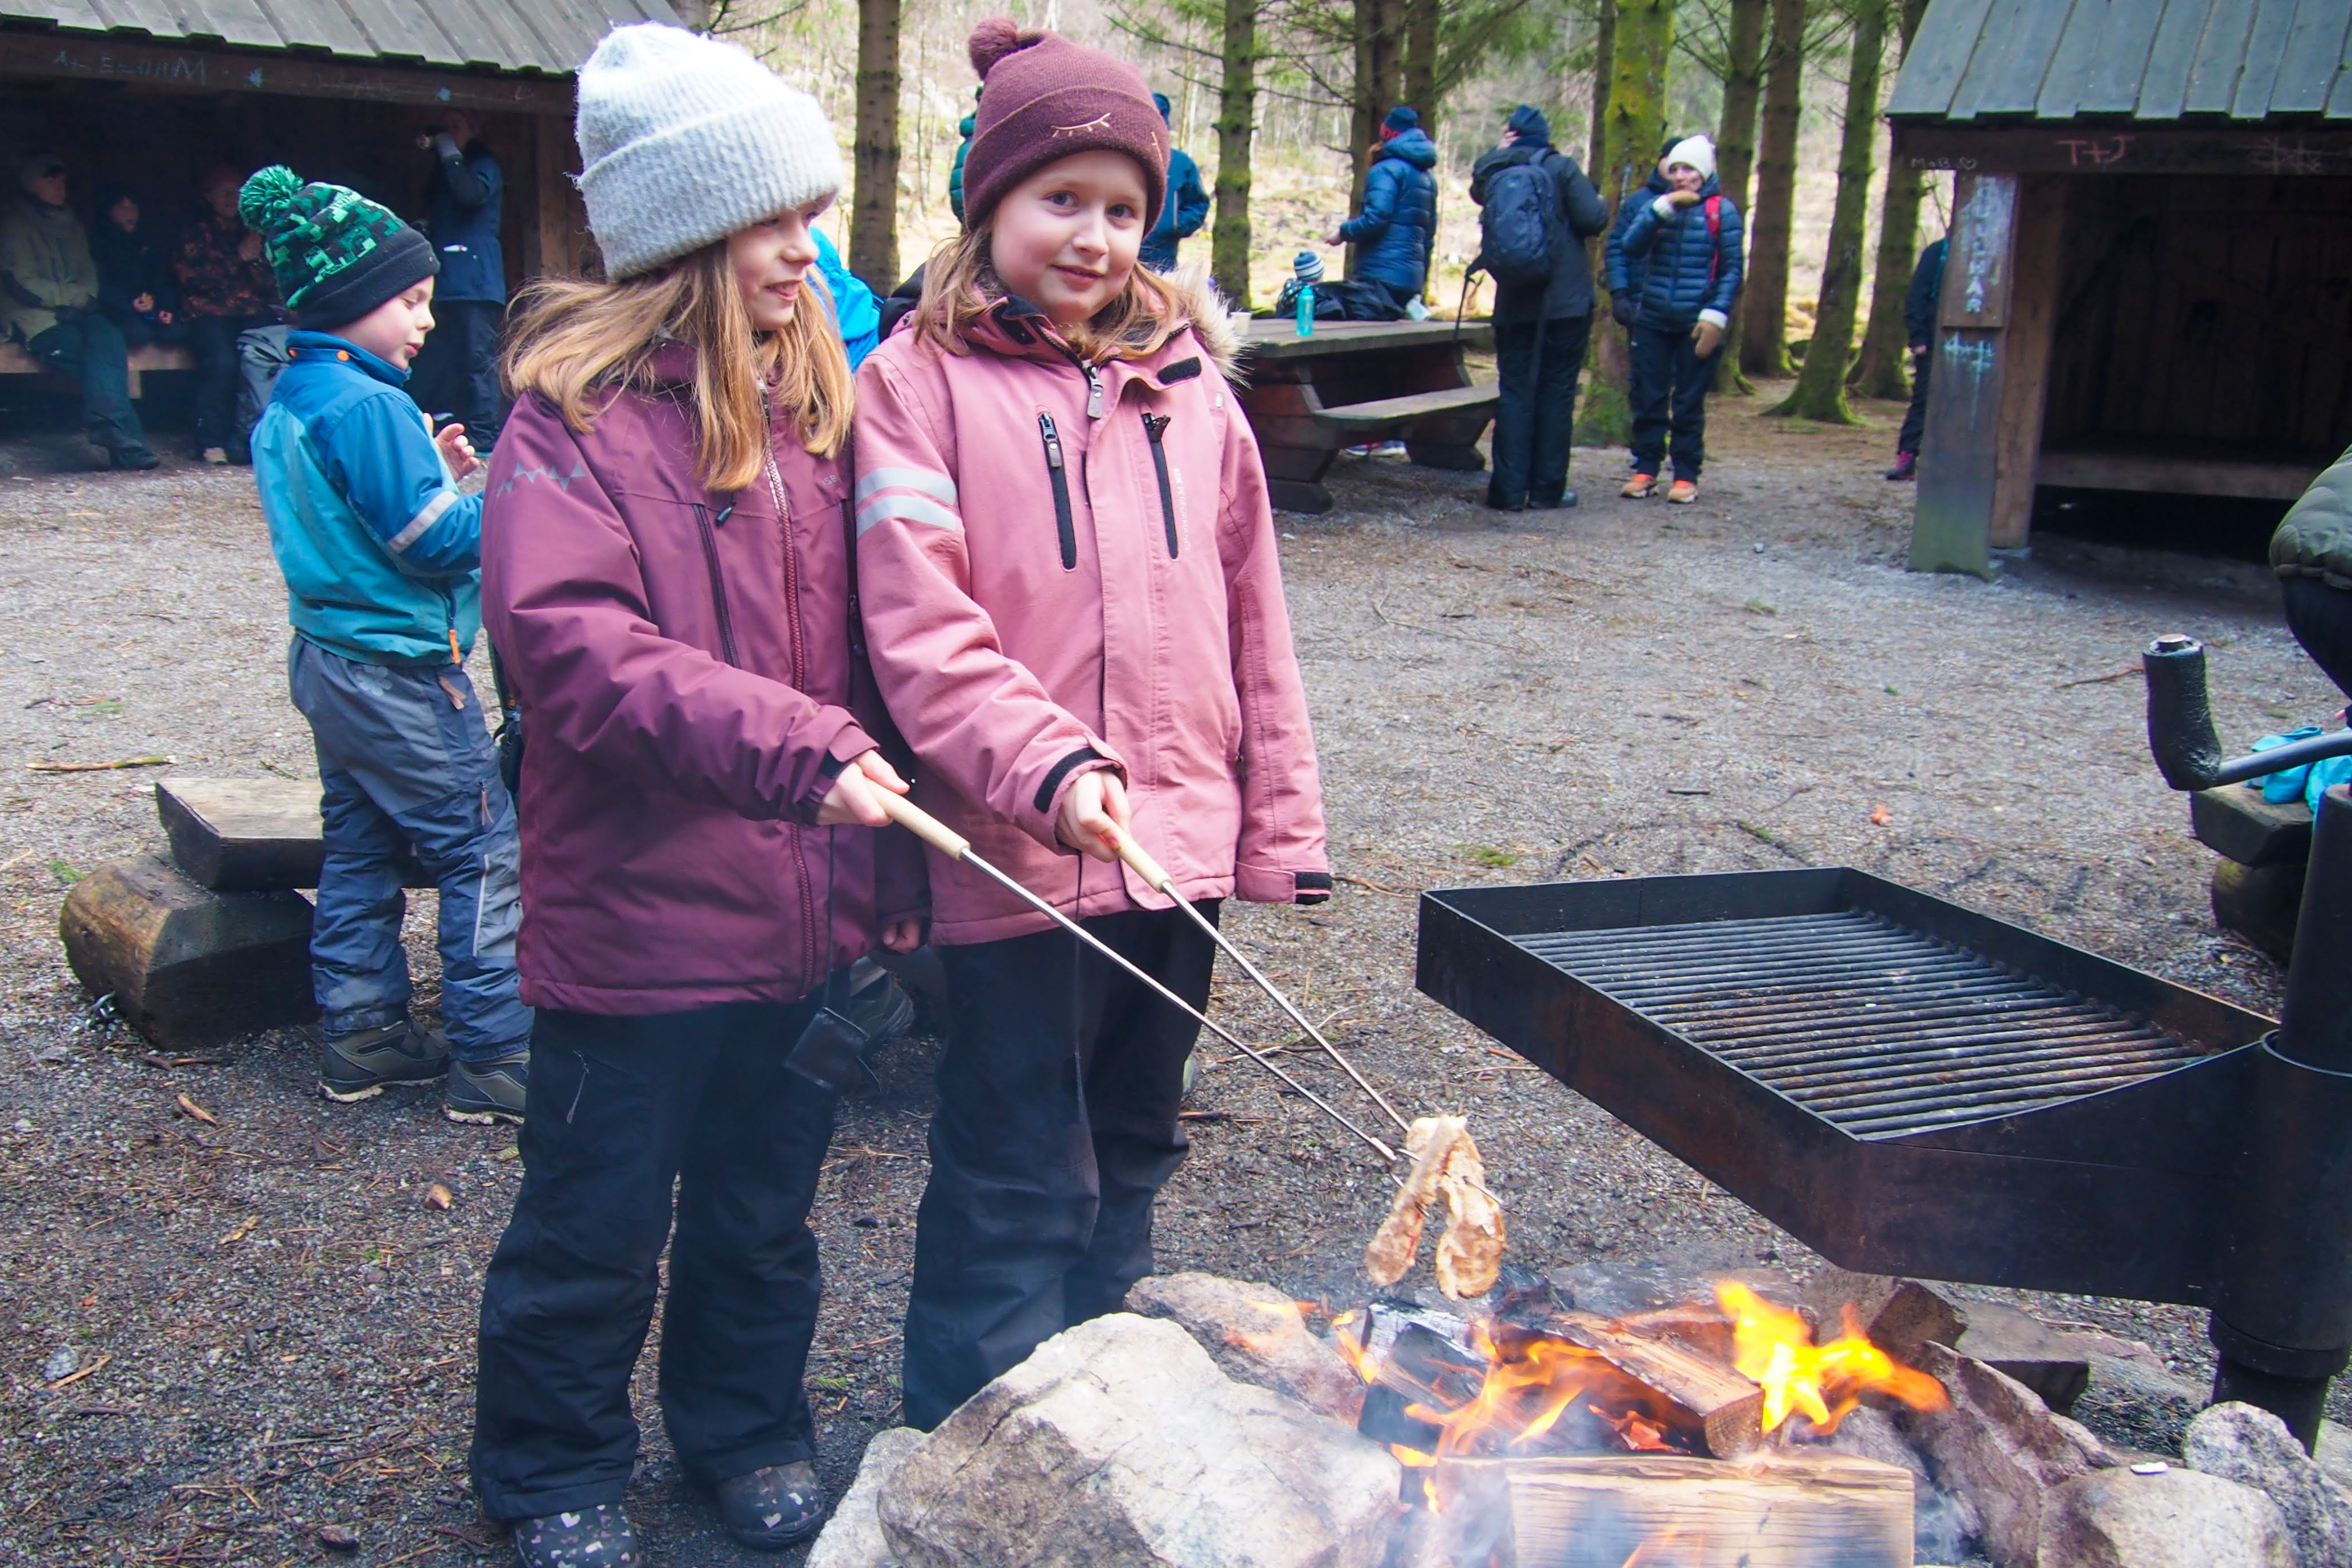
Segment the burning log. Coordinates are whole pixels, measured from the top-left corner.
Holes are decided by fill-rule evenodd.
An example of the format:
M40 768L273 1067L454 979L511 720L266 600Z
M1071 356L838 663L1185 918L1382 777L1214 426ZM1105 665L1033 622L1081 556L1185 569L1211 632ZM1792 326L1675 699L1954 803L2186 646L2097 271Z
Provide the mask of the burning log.
M1569 1312L1555 1315L1550 1331L1566 1341L1593 1352L1628 1377L1664 1396L1703 1433L1706 1452L1722 1459L1752 1453L1763 1445L1764 1389L1728 1364L1633 1320L1610 1320L1585 1313ZM1692 1323L1697 1314L1677 1314L1667 1321L1680 1327ZM1729 1337L1729 1321L1719 1319L1726 1339Z

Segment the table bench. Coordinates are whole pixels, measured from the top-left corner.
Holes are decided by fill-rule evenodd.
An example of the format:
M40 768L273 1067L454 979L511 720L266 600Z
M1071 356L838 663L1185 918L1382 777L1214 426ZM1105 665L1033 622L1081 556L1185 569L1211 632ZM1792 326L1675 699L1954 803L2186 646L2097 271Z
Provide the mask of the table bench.
M1499 396L1496 383L1472 383L1463 358L1465 351L1491 347L1492 329L1486 323L1442 321L1318 322L1312 335L1301 339L1288 319L1262 319L1250 323L1243 368L1249 382L1239 396L1258 440L1275 508L1316 515L1331 510L1333 499L1321 482L1340 448L1402 437L1412 461L1425 466L1475 472L1486 465L1475 444L1494 417Z
M185 347L151 343L131 349L127 356L129 395L135 400L142 395L142 375L148 371L192 371L196 367L193 354ZM0 338L0 374L47 374L47 369L20 344Z

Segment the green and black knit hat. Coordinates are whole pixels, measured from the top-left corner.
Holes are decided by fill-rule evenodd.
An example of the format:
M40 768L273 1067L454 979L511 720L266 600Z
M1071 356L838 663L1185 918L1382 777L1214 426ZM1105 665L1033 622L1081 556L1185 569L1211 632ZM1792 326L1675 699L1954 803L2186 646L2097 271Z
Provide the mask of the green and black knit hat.
M437 260L426 238L387 208L338 184L304 182L285 165L270 165L252 174L240 191L237 210L246 226L262 237L265 253L288 306L305 326L331 327L356 320L438 271Z

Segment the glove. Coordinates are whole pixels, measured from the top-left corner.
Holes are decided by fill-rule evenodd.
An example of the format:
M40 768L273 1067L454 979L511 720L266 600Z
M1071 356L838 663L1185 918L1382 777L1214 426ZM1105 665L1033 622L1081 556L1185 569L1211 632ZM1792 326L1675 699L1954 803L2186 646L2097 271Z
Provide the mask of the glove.
M1634 326L1638 316L1639 307L1638 300L1629 293L1616 293L1611 297L1611 313L1619 325L1629 330Z
M1696 327L1693 333L1698 358L1705 359L1713 356L1721 347L1724 332L1721 327L1711 321L1701 321Z

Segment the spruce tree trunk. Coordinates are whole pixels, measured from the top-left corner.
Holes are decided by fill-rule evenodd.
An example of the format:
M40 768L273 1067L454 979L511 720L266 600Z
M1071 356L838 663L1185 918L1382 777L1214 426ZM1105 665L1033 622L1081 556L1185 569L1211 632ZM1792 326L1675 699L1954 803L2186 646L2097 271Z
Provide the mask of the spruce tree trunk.
M1614 0L1599 0L1595 41L1593 101L1584 165L1596 184L1601 184L1605 158L1605 132L1609 101L1608 87L1613 67L1613 47L1615 18ZM1613 212L1614 195L1604 184L1600 192Z
M1664 132L1666 69L1672 47L1674 0L1616 0L1603 143L1606 157L1594 175L1614 216L1617 207L1645 183ZM1604 272L1597 268L1595 314L1584 394L1580 397L1575 440L1587 446L1622 444L1631 434L1626 395L1628 354L1624 331L1609 314Z
M1786 376L1792 369L1786 346L1786 315L1803 59L1803 35L1807 0L1770 0L1771 36L1765 58L1765 81L1758 149L1756 199L1748 215L1748 245L1738 359L1742 371L1752 376Z
M1348 204L1350 216L1361 208L1373 149L1387 110L1402 100L1402 35L1405 0L1357 0L1355 9L1356 40L1351 120L1351 179ZM1347 248L1347 273L1354 277L1359 247L1351 243Z
M1852 57L1838 168L1838 183L1823 272L1817 324L1793 393L1768 413L1803 417L1824 423L1856 424L1845 398L1844 377L1853 349L1863 280L1868 189L1873 168L1887 21L1887 0L1854 0Z
M1399 100L1417 110L1424 133L1434 142L1438 137L1441 0L1403 0L1403 33Z
M1763 75L1764 39L1770 0L1731 0L1722 113L1717 141L1718 177L1723 195L1744 216L1748 212L1750 184L1756 152L1756 133ZM1717 391L1745 393L1752 390L1740 370L1738 353L1723 354L1717 376ZM1743 298L1735 301L1725 338L1733 344L1740 342Z
M1214 184L1214 220L1212 234L1212 269L1214 281L1235 309L1250 309L1250 269L1252 237L1250 209L1255 87L1255 0L1224 0L1222 34L1222 70L1216 130L1220 162Z
M900 40L902 0L859 0L853 203L846 262L851 271L879 295L887 295L898 282L898 197L899 162Z
M1918 217L1927 184L1927 176L1891 163L1885 188L1868 321L1860 353L1848 380L1849 387L1863 396L1901 400L1909 396L1908 353L1904 311L1916 256ZM1925 11L1927 0L1903 0L1900 26L1901 59L1905 59Z

